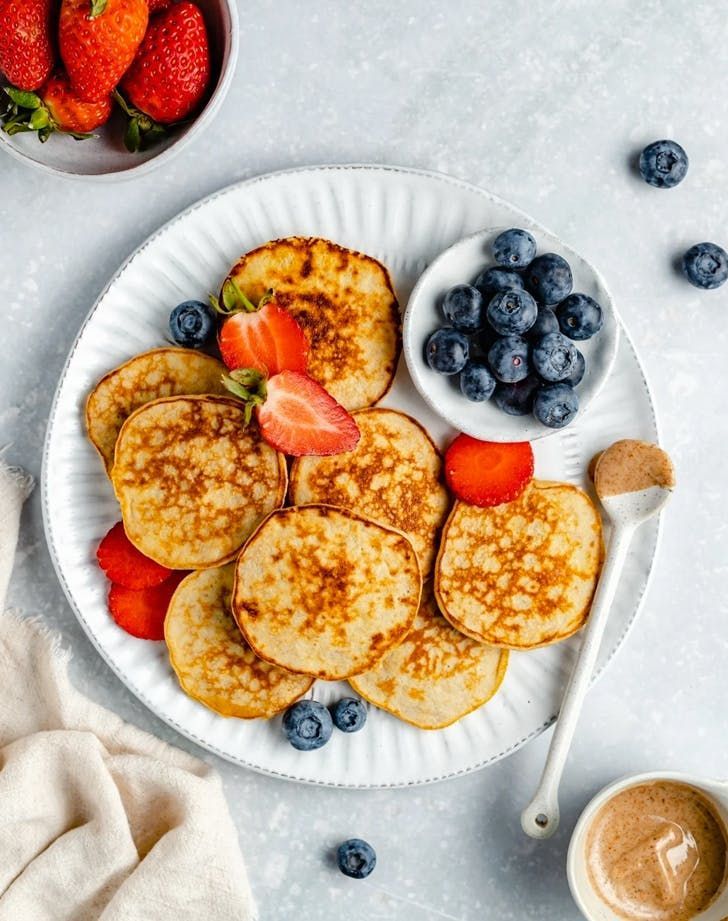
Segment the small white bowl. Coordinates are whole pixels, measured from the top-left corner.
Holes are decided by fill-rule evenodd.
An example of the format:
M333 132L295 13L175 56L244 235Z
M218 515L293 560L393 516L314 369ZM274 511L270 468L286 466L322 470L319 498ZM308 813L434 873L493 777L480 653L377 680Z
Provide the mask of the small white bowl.
M424 399L434 411L455 428L478 439L503 442L536 440L562 430L545 427L531 415L511 416L500 411L492 401L478 403L467 400L460 392L456 378L441 375L430 369L425 360L425 344L430 334L439 327L447 325L440 308L443 295L456 284L471 283L484 268L495 265L491 252L492 243L505 227L482 230L462 239L439 255L421 275L410 297L405 313L403 329L403 351L413 382ZM582 292L596 299L603 309L604 324L600 332L589 340L575 343L586 359L586 375L576 389L580 406L575 425L606 382L616 357L619 337L619 321L613 301L601 276L590 264L550 233L528 226L536 240L539 254L554 252L564 257L570 264L574 279L574 292Z
M139 177L169 162L205 129L221 106L231 84L239 52L239 24L236 0L195 0L203 12L210 40L212 72L218 78L204 108L189 124L172 131L168 139L143 152L129 153L123 145L123 118L117 106L109 122L95 133L98 137L81 141L59 134L51 136L44 145L31 132L10 137L0 130L0 148L19 160L46 172L71 178L99 181L115 181Z
M644 783L659 781L670 781L682 783L695 788L701 792L712 802L725 825L728 826L728 783L675 772L651 772L624 777L607 786L592 799L581 814L571 838L567 856L567 878L572 895L583 916L589 921L623 921L622 917L613 912L599 897L590 884L586 860L586 840L591 823L599 809L615 795L625 789ZM723 889L705 911L696 917L703 921L724 921L728 915L728 885L724 884Z

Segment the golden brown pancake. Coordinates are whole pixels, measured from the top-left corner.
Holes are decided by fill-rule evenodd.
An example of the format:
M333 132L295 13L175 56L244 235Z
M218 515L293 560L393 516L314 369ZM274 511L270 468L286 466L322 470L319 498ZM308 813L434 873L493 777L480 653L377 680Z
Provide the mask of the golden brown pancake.
M136 356L103 377L88 397L85 416L88 436L102 457L108 472L113 464L115 443L123 423L133 411L146 403L163 397L188 394L227 394L221 378L226 369L216 358L189 349L168 347L156 349Z
M323 503L348 508L361 515L403 531L411 541L419 557L423 578L429 574L434 562L436 537L448 511L449 497L443 479L441 455L422 426L405 414L392 410L375 408L354 413L361 435L360 441L353 451L326 457L303 457L296 459L291 469L289 495L293 505Z
M422 729L439 729L449 725L486 703L497 691L505 674L509 654L471 639L452 627L440 614L432 594L432 587L429 583L423 590L422 600L412 628L403 642L387 653L372 670L349 679L354 690L373 704Z
M230 610L230 602L234 576L234 564L193 573L181 582L170 603L164 624L165 636L171 664L184 691L190 696L221 715L248 719L272 717L307 692L313 683L312 678L287 672L259 659L244 640Z
M334 681L368 670L408 633L417 611L421 589L419 565L413 546L403 534L343 509L320 505L285 508L272 513L250 538L238 558L232 604L234 616L252 648L262 658L289 670Z
M175 569L203 569L230 561L248 537L269 512L283 504L287 482L285 459L262 440L255 423L245 424L243 404L232 398L209 396L181 396L152 401L134 412L123 425L116 444L112 481L121 509L126 535L140 551L165 566Z
M269 242L242 257L229 275L247 297L256 302L270 289L274 290L277 302L291 312L305 332L310 344L308 373L325 387L334 398L350 411L374 405L388 391L395 373L401 345L400 313L388 272L382 264L372 258L318 238L292 237Z
M588 615L602 560L602 532L600 515L588 495L573 485L534 480L518 500L491 508L480 508L457 501L446 523L436 566L435 591L440 609L453 626L477 640L502 648L525 649L548 645L570 636L582 626Z

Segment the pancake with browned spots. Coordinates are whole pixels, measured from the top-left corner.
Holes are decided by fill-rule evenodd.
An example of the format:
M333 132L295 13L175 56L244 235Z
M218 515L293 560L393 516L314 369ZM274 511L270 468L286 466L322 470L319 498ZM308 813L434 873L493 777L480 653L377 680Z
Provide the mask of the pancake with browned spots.
M224 367L218 360L208 355L187 349L170 347L157 349L138 355L105 375L88 397L85 416L88 436L100 454L109 472L113 463L115 443L123 423L133 411L150 401L169 396L192 394L223 394L227 392L222 382Z
M350 411L371 406L381 399L389 389L395 373L401 344L400 313L389 275L385 267L373 258L318 238L291 237L270 242L242 256L229 275L246 296L256 303L270 288L274 291L277 302L291 312L304 330L310 344L308 373L325 387L334 398Z
M182 581L171 600L165 620L164 629L171 664L184 691L190 696L221 715L243 718L268 718L281 711L308 691L313 683L313 678L288 672L261 660L246 643L231 613L230 604L234 575L234 564L193 573Z
M373 704L422 729L439 729L451 724L487 702L497 691L505 674L509 654L471 639L452 627L439 612L432 593L432 587L429 583L423 590L422 600L412 628L403 642L386 654L372 670L351 678L350 682L354 690Z
M273 512L247 542L238 559L232 605L233 613L249 644L260 657L288 670L331 680L345 678L370 669L392 647L403 640L412 625L419 603L422 582L416 552L407 538L399 532L345 510L321 504L288 508Z
M232 398L209 396L181 396L154 401L139 408L126 420L118 436L111 478L120 503L126 535L140 551L165 566L175 569L203 569L228 562L267 514L284 503L287 481L285 458L264 442L254 422L246 425L244 404Z
M441 455L422 426L405 414L392 410L375 408L354 413L362 437L353 451L326 457L303 457L296 459L291 469L289 495L293 504L323 503L348 508L359 514L403 531L411 541L418 555L423 577L429 574L434 563L436 538L450 504L443 478Z
M457 501L446 523L436 566L435 591L440 609L453 626L479 641L504 648L527 649L551 644L574 634L587 619L603 557L601 518L588 495L571 484L535 481L513 502L490 508L480 508Z

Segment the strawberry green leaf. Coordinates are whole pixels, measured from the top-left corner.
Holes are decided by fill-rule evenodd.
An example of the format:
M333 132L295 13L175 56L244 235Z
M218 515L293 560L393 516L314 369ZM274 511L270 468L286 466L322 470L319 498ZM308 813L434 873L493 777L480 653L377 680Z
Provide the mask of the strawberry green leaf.
M40 108L42 102L39 96L34 93L19 90L11 86L5 86L4 90L15 105L25 109L34 110Z
M89 18L93 20L101 15L105 12L107 4L107 0L91 0L90 7L90 13Z
M124 142L125 146L129 152L134 153L138 152L141 148L141 133L138 121L136 117L132 117L128 123L124 135Z

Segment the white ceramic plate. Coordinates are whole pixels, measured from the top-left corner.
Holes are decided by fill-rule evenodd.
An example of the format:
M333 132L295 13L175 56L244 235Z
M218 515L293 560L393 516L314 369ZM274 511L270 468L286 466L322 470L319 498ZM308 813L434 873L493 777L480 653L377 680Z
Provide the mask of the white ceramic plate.
M445 325L440 307L444 294L456 284L470 283L485 266L496 265L491 255L492 242L506 227L483 229L459 241L438 256L420 277L409 300L404 318L403 339L404 356L414 384L430 407L455 428L476 438L494 441L531 441L553 434L554 430L543 425L532 415L515 416L502 413L493 402L475 403L462 396L456 379L438 374L430 369L425 360L424 347L428 337L436 329ZM612 299L603 280L590 264L554 236L534 226L532 222L527 226L536 239L539 253L556 252L569 262L574 276L574 291L589 294L603 307L603 326L598 335L589 340L575 343L586 359L586 373L576 389L580 404L577 422L605 384L615 361L619 339L619 322Z
M448 245L481 227L533 223L524 215L483 190L438 174L386 167L320 167L278 173L235 185L189 208L150 238L117 273L89 314L70 353L51 411L44 454L42 496L47 539L60 581L86 633L117 675L148 707L184 735L221 756L260 771L300 781L352 787L408 785L441 779L477 769L510 753L545 729L553 721L575 647L573 641L529 653L513 654L504 685L490 704L443 731L420 731L370 707L367 729L350 737L336 732L330 744L314 753L297 753L282 737L279 718L268 722L222 718L184 695L168 664L165 645L134 639L115 626L106 609L107 582L93 559L97 543L120 513L100 461L83 433L83 406L88 392L103 374L136 353L164 343L169 310L183 298L203 298L218 287L230 266L242 253L270 239L291 234L320 235L375 256L389 266L402 305L425 266ZM573 426L535 444L537 475L584 484L584 470L592 454L621 436L657 440L656 422L647 383L628 337L623 335L613 374L589 413ZM637 533L617 596L599 664L601 670L624 640L645 591L656 549L658 525L650 522ZM412 384L402 360L394 386L384 403L416 415L442 445L454 434L426 405ZM327 703L346 692L346 685L319 682L313 695Z

